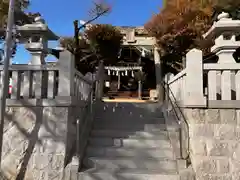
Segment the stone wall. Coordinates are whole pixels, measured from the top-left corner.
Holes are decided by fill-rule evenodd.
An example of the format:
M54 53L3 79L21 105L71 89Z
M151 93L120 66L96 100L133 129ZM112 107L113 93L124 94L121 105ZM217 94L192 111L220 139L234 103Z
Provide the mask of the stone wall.
M225 109L190 109L184 109L184 113L189 123L190 143L190 151L192 163L194 169L196 173L197 180L240 180L240 121L239 110Z
M69 179L70 170L70 166L64 167L68 162L73 146L72 146L74 139L75 132L73 111L72 113L73 108L69 107L33 107L15 107L9 108L10 111L6 114L4 130L3 144L2 163L1 162L3 175L9 180L62 180Z

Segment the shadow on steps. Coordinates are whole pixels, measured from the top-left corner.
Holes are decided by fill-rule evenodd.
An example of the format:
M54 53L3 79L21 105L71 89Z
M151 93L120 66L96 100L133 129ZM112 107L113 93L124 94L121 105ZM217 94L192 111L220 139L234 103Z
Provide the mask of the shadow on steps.
M159 180L178 180L178 171L177 162L169 139L165 120L164 120L160 105L156 103L118 103L108 102L101 105L96 112L92 131L89 139L84 162L85 167L80 174L82 180ZM173 127L170 132L177 134L178 127ZM87 169L92 168L94 169L87 170Z

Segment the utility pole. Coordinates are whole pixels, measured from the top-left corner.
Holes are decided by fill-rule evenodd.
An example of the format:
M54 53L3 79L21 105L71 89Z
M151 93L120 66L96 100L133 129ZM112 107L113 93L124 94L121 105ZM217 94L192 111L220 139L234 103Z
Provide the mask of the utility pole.
M76 20L72 23L74 23L74 36L75 50L74 49L75 60L78 59L77 54L78 54L79 46L79 31L78 24L78 20Z
M1 168L1 159L2 153L3 135L4 125L4 121L6 106L6 98L8 93L9 83L9 64L12 53L11 51L12 43L12 34L14 22L14 14L15 4L15 0L10 0L9 3L8 18L7 25L5 42L4 53L4 59L3 63L4 63L3 75L2 90L0 96L0 170Z
M79 33L82 28L86 27L86 25L87 25L99 18L99 17L103 15L109 11L109 8L107 8L101 12L97 13L97 15L93 18L88 21L79 27L78 26L78 20L74 20L73 25L74 23L74 33L75 49L75 53L74 51L75 55L73 56L75 56L75 60L79 58L77 56L78 52L77 52L79 49Z

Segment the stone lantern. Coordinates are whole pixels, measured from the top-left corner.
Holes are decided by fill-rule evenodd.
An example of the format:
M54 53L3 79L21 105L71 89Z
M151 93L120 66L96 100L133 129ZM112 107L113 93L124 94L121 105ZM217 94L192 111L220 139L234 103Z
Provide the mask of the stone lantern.
M215 53L219 58L218 63L236 63L235 58L234 60L233 54L236 50L236 49L240 47L240 41L236 41L236 36L240 34L240 20L234 20L230 18L228 13L224 13L219 14L218 19L218 21L214 23L207 33L202 36L206 39L215 39L215 43L213 47L211 47L211 52Z
M25 41L25 48L29 51L32 56L30 63L32 65L36 65L45 64L45 58L48 54L48 41L51 40L57 40L60 38L54 34L48 27L45 23L45 22L40 16L35 18L35 23L31 24L27 24L22 26L17 26L17 30L21 35L21 41Z

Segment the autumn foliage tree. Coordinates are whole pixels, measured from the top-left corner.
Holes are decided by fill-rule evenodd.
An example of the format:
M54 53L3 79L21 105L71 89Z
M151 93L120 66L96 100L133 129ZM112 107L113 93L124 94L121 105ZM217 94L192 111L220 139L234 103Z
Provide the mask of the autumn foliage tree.
M213 3L214 10L216 15L215 17L216 19L217 14L218 14L224 11L224 12L228 12L233 19L240 19L240 1L236 0L215 0L211 3Z
M157 43L161 50L161 59L164 66L163 70L167 72L171 71L176 73L180 71L183 67L185 55L192 48L199 48L203 50L205 54L209 54L209 48L212 43L211 41L203 41L202 36L205 32L209 29L213 22L217 17L217 15L223 11L227 12L234 18L240 18L240 1L232 0L166 0L164 4L164 8L157 14L153 16L145 26L149 33L157 39Z
M145 26L148 31L152 35L157 38L157 43L161 50L162 60L164 65L168 71L172 71L179 72L183 67L183 58L189 49L195 47L199 47L202 38L202 34L210 27L211 23L211 19L213 12L212 7L207 4L202 4L200 0L170 0L165 4L165 8L161 10L159 14L154 15L151 19Z

